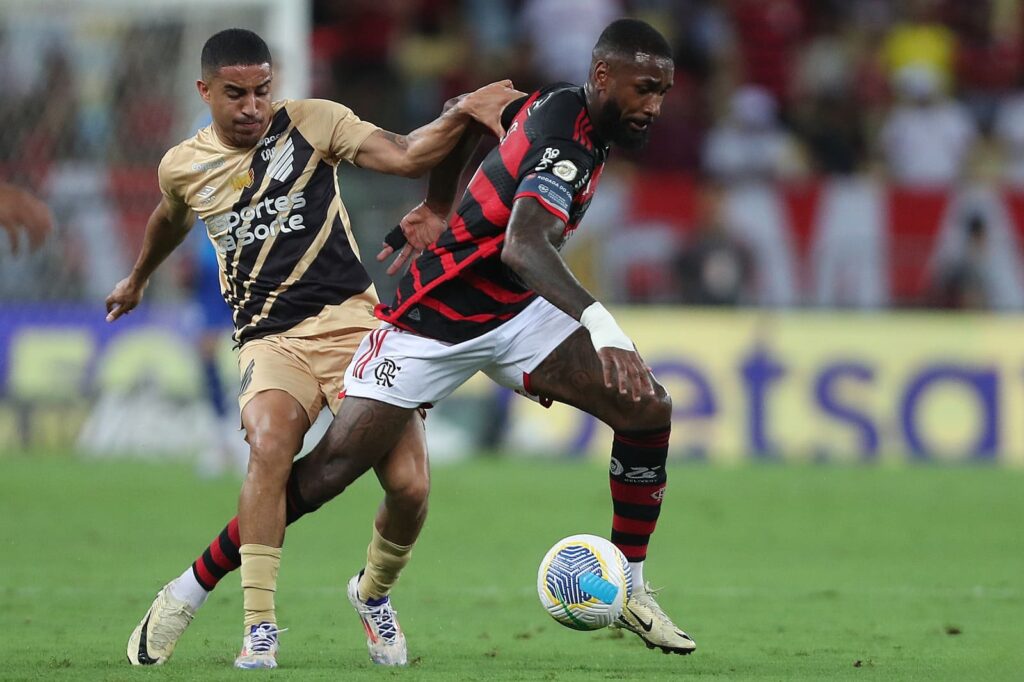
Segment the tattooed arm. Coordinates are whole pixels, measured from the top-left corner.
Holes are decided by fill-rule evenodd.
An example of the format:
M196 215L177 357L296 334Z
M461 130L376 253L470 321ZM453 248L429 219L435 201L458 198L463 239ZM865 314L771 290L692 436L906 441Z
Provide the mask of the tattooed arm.
M642 394L655 395L650 373L631 341L619 327L611 316L577 280L554 246L561 243L565 223L533 199L524 197L515 201L506 231L501 257L502 262L520 278L524 284L587 328L602 366L605 385L609 388L617 387L619 394L630 396L636 402Z
M371 170L408 177L418 177L437 164L448 155L458 142L472 120L477 120L501 136L500 115L506 104L523 94L511 88L511 81L500 81L450 101L441 115L432 122L405 135L379 130L369 136L359 149L354 159L356 165Z

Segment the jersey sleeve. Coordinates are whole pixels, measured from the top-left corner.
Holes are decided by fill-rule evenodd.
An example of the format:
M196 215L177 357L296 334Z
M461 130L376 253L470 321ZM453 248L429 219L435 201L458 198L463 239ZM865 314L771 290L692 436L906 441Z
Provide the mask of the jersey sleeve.
M511 125L513 120L522 108L524 104L528 101L530 95L524 95L524 96L513 101L506 105L501 116L501 125L506 131Z
M539 140L532 145L522 164L514 200L524 197L533 197L546 209L564 222L568 222L573 202L585 187L595 165L593 154L576 141L555 137L547 137Z
M173 207L184 207L186 203L184 196L184 187L181 172L182 168L177 159L178 148L176 147L168 151L162 158L158 168L158 182L161 193L166 201Z
M301 122L300 127L314 148L318 149L325 157L333 162L344 161L352 163L361 145L373 133L379 129L376 125L362 120L349 108L335 101L315 100L298 100L290 104L290 109L294 106Z

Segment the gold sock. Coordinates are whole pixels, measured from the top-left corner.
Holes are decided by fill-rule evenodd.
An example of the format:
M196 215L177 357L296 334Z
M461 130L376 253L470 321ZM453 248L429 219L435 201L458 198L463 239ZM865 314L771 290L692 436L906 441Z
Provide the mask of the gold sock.
M363 600L378 599L387 595L397 580L401 571L409 561L413 545L397 545L382 537L374 524L372 538L367 550L367 560L364 572L358 584L358 596Z
M244 544L240 546L241 566L241 582L243 590L244 620L244 634L248 634L250 626L264 622L276 623L274 598L282 549L258 544Z

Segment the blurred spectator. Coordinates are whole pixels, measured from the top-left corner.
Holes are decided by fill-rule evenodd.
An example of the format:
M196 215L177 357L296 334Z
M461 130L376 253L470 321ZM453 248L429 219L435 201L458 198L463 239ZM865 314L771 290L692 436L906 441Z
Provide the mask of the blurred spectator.
M806 26L806 17L801 0L732 0L731 4L733 21L737 37L737 47L741 54L742 75L745 82L759 85L766 89L780 102L784 102L791 89L792 64Z
M712 129L706 141L704 151L704 168L717 180L731 183L745 181L774 181L796 175L800 169L799 153L791 136L778 122L776 100L767 89L756 86L744 86L737 90L731 98L728 117Z
M154 164L161 158L171 142L171 135L175 133L176 99L173 95L174 71L162 67L167 55L177 53L183 38L182 29L163 25L156 27L133 27L124 37L119 48L120 57L115 61L112 92L113 108L110 142L106 155L110 161L144 165Z
M703 185L699 191L695 229L676 259L674 268L678 284L678 301L687 304L722 306L739 304L750 301L753 278L753 260L748 249L731 234L725 219L723 208L723 189L712 181Z
M402 91L390 58L400 30L402 11L410 11L411 4L394 0L351 0L343 3L332 0L316 0L313 5L313 20L315 28L312 37L313 58L318 62L330 64L329 92L315 92L314 96L341 101L365 120L371 120L387 129L399 129L403 127Z
M925 68L937 76L937 86L941 92L948 92L953 81L956 44L956 36L940 19L941 2L937 0L907 0L903 3L904 17L889 33L882 48L882 58L890 78L897 78L899 73L910 67Z
M824 3L814 16L815 35L802 51L795 66L793 121L806 146L812 166L818 173L847 175L859 170L864 159L866 147L863 131L865 125L858 97L859 57L855 37L844 21L846 17L834 3Z
M987 131L990 127L1000 99L1004 94L1012 90L1020 74L1022 55L1018 32L1012 21L1003 26L997 24L997 15L993 10L993 0L975 0L971 2L951 3L950 9L954 12L958 43L956 58L956 75L959 95L981 127Z
M518 19L519 31L528 50L530 62L539 80L533 87L548 83L562 81L579 84L585 81L589 72L591 52L602 30L610 23L626 13L620 0L524 0Z
M1003 156L1003 179L1015 187L1024 187L1024 88L1014 94L1003 99L996 112L993 128L993 135Z
M801 132L815 171L827 175L850 175L860 170L866 155L866 142L863 131L864 124L856 100L846 93L836 93L818 95L812 102Z
M895 75L895 87L902 100L890 112L883 125L879 140L882 154L891 178L898 183L914 186L940 186L952 184L964 176L969 155L977 135L975 123L962 105L943 94L939 73L931 68L915 65L902 67Z
M992 296L987 265L988 253L986 219L980 214L972 214L964 224L965 245L958 257L940 265L936 270L935 278L931 286L931 304L944 308L963 309L985 309L991 307Z

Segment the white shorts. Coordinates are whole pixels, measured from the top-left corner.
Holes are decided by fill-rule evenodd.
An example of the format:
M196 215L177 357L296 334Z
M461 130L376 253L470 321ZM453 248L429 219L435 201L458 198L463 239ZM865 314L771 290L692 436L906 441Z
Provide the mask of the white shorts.
M528 375L569 336L581 327L578 322L539 296L518 315L487 334L458 344L450 344L405 331L386 323L364 338L346 372L344 395L369 398L401 407L414 408L433 405L450 394L478 371L482 371L499 384L538 400L527 391Z

